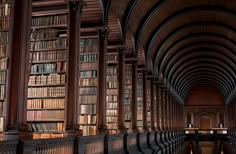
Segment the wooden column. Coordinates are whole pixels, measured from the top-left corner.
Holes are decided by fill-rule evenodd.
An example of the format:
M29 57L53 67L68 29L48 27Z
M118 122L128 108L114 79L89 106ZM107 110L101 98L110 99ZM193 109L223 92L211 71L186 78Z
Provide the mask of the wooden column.
M169 92L166 90L165 94L166 92L166 126L168 131L170 126L169 124L169 120L170 122L169 117L170 119L169 114Z
M78 84L79 78L79 62L80 58L79 54L80 46L80 21L81 3L79 0L77 1L69 1L69 10L70 8L69 15L69 46L69 51L67 52L68 62L67 68L68 72L66 94L67 99L66 118L66 122L65 120L66 126L66 130L67 132L74 131L78 131L79 129L77 124L77 120L78 96L78 92L79 82Z
M160 129L159 114L159 92L158 83L155 82L154 85L156 88L156 115L153 116L156 116L156 129L159 130Z
M148 127L147 129L147 112L146 97L146 81L147 79L146 74L147 76L146 71L143 71L143 130L146 131L147 131Z
M162 124L163 128L162 126L163 130L166 130L166 105L165 94L165 90L162 86L161 91L161 97L162 111L162 122L163 126Z
M133 132L138 132L137 123L137 61L132 61L132 100L131 98L132 102L131 104L132 114L132 128Z
M174 107L173 111L174 109L174 118L173 116L174 124L174 129L177 129L177 116L176 112L177 114L176 110L177 110L176 104L176 100L174 98L174 104L173 102Z
M158 86L158 90L157 88L158 98L158 113L159 117L158 115L159 119L158 117L159 121L158 119L159 123L158 121L159 125L159 130L162 130L163 128L163 111L162 106L163 106L162 101L162 97L161 93L162 95L162 91L159 83Z
M103 30L99 30L99 61L98 65L99 70L98 75L98 86L99 84L98 91L98 133L102 134L106 133L107 129L106 128L106 59L107 47L106 49L107 43L107 30L105 29L101 29Z
M124 70L125 72L124 67L125 63L124 58L125 48L119 48L119 70L118 68L119 72L119 91L118 108L118 128L120 131L121 132L125 132L126 130L124 123L124 90L125 92L124 83Z
M154 119L156 119L153 117L157 115L154 115L154 109L155 111L154 106L155 106L154 103L155 103L154 100L154 88L155 84L154 86L154 80L152 76L151 81L150 87L151 86L150 88L151 92L150 96L151 94L151 102L150 106L151 110L151 129L154 130L155 130L155 126L154 123L155 123Z
M170 128L172 131L173 127L173 98L171 94L170 96Z
M13 30L11 35L9 41L12 41L10 47L9 71L8 80L8 84L9 86L7 90L7 94L6 99L8 100L7 105L8 103L7 109L6 124L7 126L6 131L15 133L16 132L24 132L28 131L28 126L26 122L26 118L27 114L26 110L27 96L27 88L29 76L29 65L28 67L29 60L30 38L31 21L32 7L32 0L13 0L13 9L12 13L13 17L12 20L14 21L12 27Z

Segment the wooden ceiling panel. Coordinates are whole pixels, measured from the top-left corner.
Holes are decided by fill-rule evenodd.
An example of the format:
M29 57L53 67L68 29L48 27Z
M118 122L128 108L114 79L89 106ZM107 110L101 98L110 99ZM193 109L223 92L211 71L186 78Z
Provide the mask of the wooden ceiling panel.
M144 30L141 35L139 42L139 45L145 46L147 42L148 39L154 31L156 27L166 20L172 16L172 17L176 17L184 13L184 11L193 10L193 12L196 8L200 7L199 8L207 6L210 8L215 7L226 7L230 6L228 4L230 3L221 2L223 1L207 0L209 1L203 0L194 1L182 0L177 0L173 1L169 1L165 2L160 8L159 7L152 17L147 23L145 26ZM229 9L235 10L236 6L231 6ZM215 18L218 18L216 15Z
M91 24L101 24L103 19L102 10L101 5L99 0L84 0L85 4L82 9L81 20L82 27L84 26L82 25Z
M143 18L147 13L153 6L153 5L158 2L156 1L148 0L150 1L144 0L139 0L138 4L137 5L133 11L133 12L130 17L130 19L128 23L129 24L129 28L130 28L132 32L136 32L140 23Z
M119 19L118 20L114 13L109 13L108 22L109 31L108 38L108 44L113 44L118 43L116 44L121 44L121 30L120 26Z
M118 18L118 19L122 20L123 17L126 9L130 1L131 0L111 0L111 5L110 9L113 10L115 14Z
M131 32L129 30L126 34L126 43L125 41L126 49L126 55L129 56L133 56L134 54L134 47L133 36Z
M180 35L185 35L189 33L196 31L196 27L203 29L205 29L205 28L210 30L209 26L215 27L216 26L224 31L224 33L223 33L226 37L231 38L233 34L233 30L227 29L228 28L236 27L236 16L223 12L210 11L204 10L206 11L191 12L182 16L178 18L175 18L166 24L161 27L158 31L152 35L153 39L149 38L149 42L151 42L147 44L146 50L148 51L146 59L152 58L155 53L158 57L157 61L159 61L160 56L164 53L162 51L161 53L162 46L165 41L167 41L173 37L175 37L176 32ZM150 63L147 63L148 67L150 67ZM215 17L217 13L218 18L216 19ZM228 18L224 17L228 15Z

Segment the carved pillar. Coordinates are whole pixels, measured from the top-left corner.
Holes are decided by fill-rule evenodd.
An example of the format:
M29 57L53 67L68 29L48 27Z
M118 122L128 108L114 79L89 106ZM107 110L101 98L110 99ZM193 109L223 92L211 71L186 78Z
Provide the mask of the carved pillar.
M103 134L104 132L105 134L107 130L106 127L106 59L107 47L106 49L107 43L107 30L105 29L101 30L99 30L99 65L98 63L99 71L98 82L99 86L98 89L98 120L98 133Z
M146 131L147 131L148 127L147 129L147 110L146 95L146 86L147 82L146 84L147 80L147 75L146 77L147 74L144 70L143 72L143 130Z
M154 114L155 109L154 106L155 108L154 102L155 104L154 100L155 102L154 97L154 86L155 86L154 82L154 78L152 76L151 81L150 87L151 86L150 88L151 94L150 93L151 97L151 102L150 106L151 114L151 129L154 130L155 130L155 126L154 123L155 125L155 120L154 116L157 116L155 115Z
M137 61L132 61L132 100L131 98L132 102L131 106L132 112L132 128L133 132L137 132L138 131L137 124Z
M170 111L170 128L172 131L173 127L173 99L171 94L170 97L170 105L169 103Z
M163 86L161 89L161 97L162 111L162 125L163 123L162 127L163 125L163 130L166 130L166 96L165 98L166 94L165 96L165 90Z
M166 127L168 131L170 129L169 120L170 122L169 117L170 119L169 114L169 92L166 90L165 94L166 92Z
M66 130L67 132L74 131L78 131L79 129L77 125L77 114L78 96L78 92L79 82L78 84L79 78L79 52L78 52L80 48L80 26L81 2L79 1L69 1L69 10L70 8L69 15L69 43L68 41L69 51L67 52L68 62L67 68L68 72L66 94L67 98L66 119L65 124L66 122Z
M158 103L157 107L158 105L158 118L159 116L158 121L158 126L159 130L162 130L163 128L163 116L162 118L163 114L162 105L163 107L162 103L162 99L161 92L162 94L160 84L157 84L157 93L158 99L157 97Z
M124 124L124 90L125 92L124 83L124 70L125 72L124 68L125 62L124 58L125 48L119 48L119 57L118 55L119 59L119 97L118 102L119 100L118 105L118 128L120 131L121 132L125 132L126 130Z
M28 126L26 122L26 118L27 114L26 110L27 94L27 89L29 74L29 68L28 64L29 60L30 38L31 23L32 5L32 0L15 0L12 5L14 9L13 14L13 30L9 40L12 45L10 48L9 71L8 82L9 86L7 92L6 100L8 100L7 114L6 125L7 126L6 131L14 133L21 132L28 132Z

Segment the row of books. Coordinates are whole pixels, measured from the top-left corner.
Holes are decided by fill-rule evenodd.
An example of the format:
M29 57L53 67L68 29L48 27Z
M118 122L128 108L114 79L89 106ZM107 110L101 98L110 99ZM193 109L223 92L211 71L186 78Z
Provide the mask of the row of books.
M97 87L81 87L79 90L79 94L84 95L96 95L97 93Z
M5 99L6 92L6 88L5 90L6 86L4 85L0 85L0 99Z
M27 109L63 109L65 105L65 100L63 99L28 99L27 102Z
M96 114L97 112L97 108L96 104L92 104L86 105L82 104L84 105L80 105L80 114Z
M34 36L36 37L31 37L31 41L34 41L36 39L46 39L55 38L59 36L61 34L58 32L61 32L57 29L50 28L52 29L47 29L39 30L35 31L35 35Z
M138 108L137 115L137 120L143 120L143 111L141 107L139 110Z
M130 85L132 84L132 79L129 79L133 76L129 76L131 77L126 77L125 80L125 84ZM131 74L130 73L130 75L131 75Z
M117 109L113 110L109 109L111 110L107 109L106 114L107 116L112 115L117 115Z
M11 3L10 5L9 1L3 1L0 5L0 16L10 16L11 14Z
M44 110L40 111L27 111L27 121L63 121L64 119L64 110Z
M9 37L9 32L7 31L1 31L0 34L0 44L3 44L8 43Z
M125 104L124 106L124 110L125 114L128 114L132 112L130 112L131 110L131 105L129 105Z
M9 25L10 21L9 23L9 17L5 16L7 17L3 18L1 16L0 21L0 30L8 30L9 29Z
M87 39L80 39L80 47L83 48L91 48L96 50L97 51L98 44L98 40L96 39L91 39L85 38ZM88 53L86 51L82 50L79 51L82 53Z
M110 129L118 129L118 127L117 123L107 123L107 128Z
M82 104L96 104L97 102L97 96L95 95L83 95L79 97L79 103Z
M106 73L109 75L113 75L112 74L114 75L118 74L118 68L116 67L110 67L106 69Z
M118 95L118 89L107 89L107 95Z
M132 127L132 123L130 122L125 122L125 127L129 129L133 128Z
M110 133L114 130L119 128L117 127L118 121L118 70L117 66L110 66L108 65L106 69L107 76L106 77L106 88L107 86L106 93L106 101L107 105L106 114L106 119L107 127Z
M107 105L107 109L117 109L118 107L118 103L117 102L115 103L107 103L106 107Z
M97 54L83 54L85 55L80 55L80 61L81 63L86 62L86 63L89 62L96 62L97 60Z
M0 116L3 116L6 110L5 109L5 101L0 101Z
M96 126L90 126L92 125L87 126L83 125L80 125L79 128L83 131L83 135L85 136L92 135L96 135Z
M118 88L118 81L116 80L112 81L107 79L107 88L109 89ZM110 81L112 82L109 82Z
M112 123L117 122L118 118L117 120L117 117L112 116L110 117L106 117L106 120L108 123Z
M118 78L118 75L117 74L111 75L107 74L107 78L106 76L107 81L117 82Z
M30 52L30 61L34 61L32 62L39 61L64 61L66 58L66 50L51 50L53 51L49 51L45 52L46 51L40 52L36 51L34 52Z
M124 104L127 106L131 105L131 97L125 97L124 100Z
M63 86L59 86L57 87L32 87L28 88L28 97L36 97L34 98L41 97L64 97L65 95L65 87Z
M151 82L152 81L148 80L146 82L146 111L144 112L147 112L147 118L146 116L147 120L147 127L150 128L151 126L151 114L150 110L151 100Z
M142 127L143 125L143 121L137 120L137 125L138 127Z
M65 74L51 74L47 75L32 75L29 77L29 81L28 85L30 86L37 85L51 85L60 84L64 84L66 79ZM1 80L1 74L0 76L0 82Z
M79 118L79 124L83 125L86 124L91 124L95 125L97 120L97 116L95 115L80 115Z
M6 57L7 55L8 48L8 44L0 44L0 57Z
M92 78L97 77L97 70L89 70L85 71L80 71L80 78Z
M0 61L0 70L6 70L7 68L8 61L7 63L8 59L7 57L5 58L1 58Z
M97 49L98 51L97 46L81 46L80 49L80 53L83 54L92 54L97 53Z
M8 57L9 35L9 29L11 10L12 5L9 3L12 1L8 0L0 0L0 71L1 69L0 76L0 84L4 84L2 85L0 85L0 125L0 132L3 132L4 130L5 117L6 105L5 99L6 91L6 86L4 85L6 82L7 73L5 70L7 69L8 61Z
M129 85L125 84L125 89L124 93L127 94L128 98L132 92L132 85L128 84Z
M131 112L126 112L124 115L125 122L127 120L131 120Z
M98 59L97 55L98 47L98 43L97 39L81 39L80 42L80 63L79 68L80 66L79 83L80 86L79 91L79 124L81 130L82 128L83 134L84 135L94 135L96 134L97 104L97 86L98 82L97 77L98 71L97 73L98 62L97 64Z
M56 16L50 15L46 16L34 17L32 19L32 27L44 26L59 25L63 24L67 24L67 15L63 14L65 15L61 14L63 15L54 15Z
M107 60L108 64L110 62L117 62L118 60L118 54L111 53L113 54L107 54Z
M80 63L80 66L79 66L81 70L83 70L90 69L88 70L95 69L93 70L97 69L97 62L92 62L88 63Z
M64 123L57 122L59 123L28 123L28 124L33 132L54 132L52 133L57 132L63 132L64 130Z
M132 65L128 64L125 64L125 84L124 91L125 89L124 94L124 112L125 126L126 128L131 129L131 114L132 116L131 106L132 90Z
M106 97L106 101L109 102L117 102L118 100L118 95L107 95Z
M97 78L83 78L79 80L79 85L82 86L96 86L97 84Z
M6 71L2 71L1 73L0 71L0 83L3 84L6 82L6 73L7 75Z
M2 116L0 116L0 132L3 132L4 130L4 117Z
M34 50L47 49L63 48L65 48L67 47L67 39L65 38L59 38L55 40L41 41L35 41L37 42L32 41L31 44L31 50Z
M38 64L35 64L31 65L31 73L53 73L57 72L66 71L66 62L57 62L55 63Z

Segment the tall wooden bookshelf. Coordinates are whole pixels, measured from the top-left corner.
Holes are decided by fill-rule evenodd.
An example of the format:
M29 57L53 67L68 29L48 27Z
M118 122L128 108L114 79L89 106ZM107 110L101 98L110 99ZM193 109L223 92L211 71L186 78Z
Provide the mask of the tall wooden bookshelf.
M137 127L141 132L143 129L143 74L139 72L138 71L137 78Z
M5 128L5 120L6 112L5 114L6 108L6 90L7 82L8 68L9 48L10 26L12 5L11 4L11 0L0 0L0 132L3 132Z
M67 31L68 21L68 10L63 11L50 13L40 13L32 15L32 27L31 42L30 57L29 66L30 72L28 86L27 114L27 121L29 125L34 132L43 133L61 133L65 131L64 125L65 113L66 97L65 99L66 91L66 84L67 72L66 68L67 60L67 48L68 41L67 37L68 29Z
M83 132L83 135L87 136L90 135L96 135L97 123L97 104L98 96L97 92L98 84L98 39L96 38L81 38L80 41L80 61L79 90L79 96L78 123L80 128Z
M119 63L119 58L118 51L114 49L112 50L108 50L107 53L107 58L106 77L106 118L107 128L110 134L113 134L118 133L118 108L119 108L118 104L119 98L118 93L119 89L119 81L118 83L119 75L119 71L118 67Z
M146 81L146 111L145 111L147 115L147 128L150 129L151 129L151 81L152 80L148 79Z
M132 113L131 107L132 99L132 64L127 63L126 65L125 63L125 84L124 101L124 117L125 127L129 130L133 129L132 128L132 123L131 119Z

